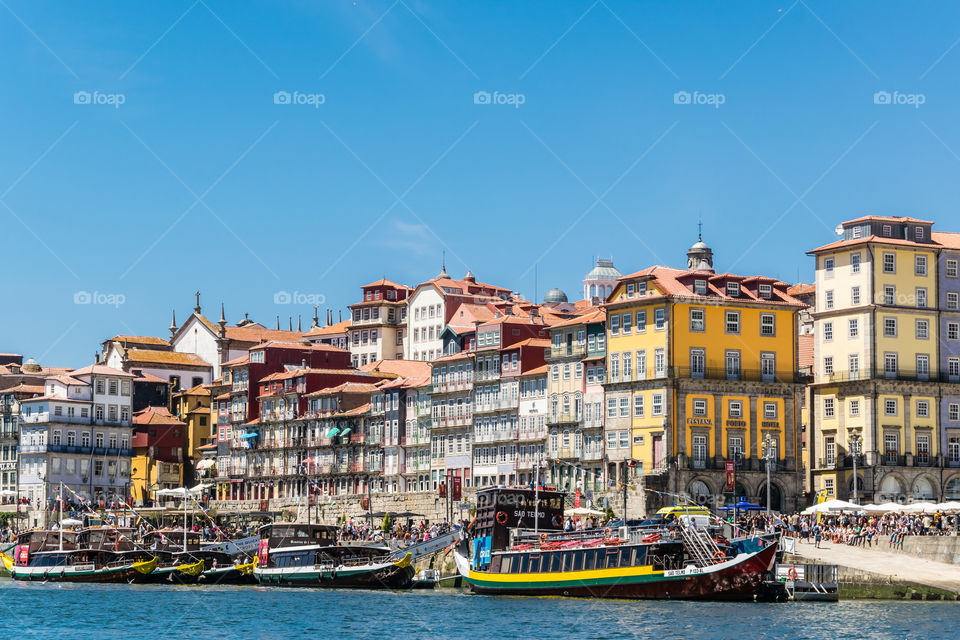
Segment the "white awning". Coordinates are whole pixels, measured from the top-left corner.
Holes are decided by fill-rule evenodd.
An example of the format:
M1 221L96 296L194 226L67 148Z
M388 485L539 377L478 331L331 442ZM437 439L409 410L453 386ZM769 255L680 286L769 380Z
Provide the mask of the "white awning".
M214 459L203 459L197 463L196 468L198 470L204 470L209 469L215 466L216 462Z

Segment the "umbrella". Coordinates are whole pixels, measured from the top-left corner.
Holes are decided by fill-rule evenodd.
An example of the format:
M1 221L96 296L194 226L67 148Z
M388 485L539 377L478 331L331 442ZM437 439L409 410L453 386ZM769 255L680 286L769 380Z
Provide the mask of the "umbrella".
M734 505L728 505L719 508L719 510L728 511L757 511L764 510L764 508L752 503L742 500Z
M6 489L4 490L0 490L0 497L18 496L18 492L13 490Z
M564 516L572 517L583 516L601 516L605 515L604 512L582 507L576 507L564 511Z
M804 515L841 511L847 511L856 512L862 510L861 506L845 501L837 499L832 499L809 507L800 513Z
M183 495L197 496L204 490L212 486L208 484L200 484L188 489L183 487L171 489L161 489L155 492L157 496L185 497Z
M67 518L60 521L61 526L68 526L66 527L75 526L82 526L83 522L79 520L71 518Z
M949 511L960 511L960 502L954 501L948 501L937 505L938 510L946 512Z
M924 513L936 513L937 509L937 505L930 502L917 502L906 506L902 508L903 513L917 514Z

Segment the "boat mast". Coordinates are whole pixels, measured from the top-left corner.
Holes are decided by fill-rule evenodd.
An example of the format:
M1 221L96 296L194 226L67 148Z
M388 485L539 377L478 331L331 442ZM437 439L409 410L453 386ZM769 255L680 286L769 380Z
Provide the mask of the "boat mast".
M63 551L63 483L61 480L59 488L58 500L59 504L59 551Z
M183 545L183 551L186 552L187 550L187 501L188 491L186 487L183 487L183 493L184 491L183 500L184 516L184 520Z
M541 453L538 448L535 475L535 488L534 521L534 530L535 538L539 539L538 532L538 528L539 494L540 475Z

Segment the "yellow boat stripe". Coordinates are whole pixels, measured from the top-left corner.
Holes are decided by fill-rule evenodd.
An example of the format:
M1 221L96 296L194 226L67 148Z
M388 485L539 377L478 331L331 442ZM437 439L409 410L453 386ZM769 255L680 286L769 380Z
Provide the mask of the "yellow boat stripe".
M586 580L655 575L663 576L663 571L656 571L649 565L644 566L580 571L536 573L511 573L507 574L478 572L470 570L468 578L484 581L509 583L520 582L552 582L568 580Z

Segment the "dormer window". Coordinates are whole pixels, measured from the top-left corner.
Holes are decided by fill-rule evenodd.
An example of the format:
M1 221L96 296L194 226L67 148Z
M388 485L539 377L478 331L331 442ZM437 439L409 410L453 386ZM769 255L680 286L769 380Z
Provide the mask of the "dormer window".
M646 281L642 281L637 283L637 294L640 296L646 295L647 289L647 285Z
M915 240L920 241L924 239L924 228L921 226L916 226L915 229Z
M627 283L626 288L626 292L627 298L633 298L635 295L635 290L636 288L634 283Z
M851 235L853 239L857 239L861 238L862 234L862 227L858 226L856 226L852 228Z
M892 229L891 225L887 224L883 224L882 227L881 233L883 237L892 237Z
M772 294L772 286L768 284L759 284L759 293L760 297L765 298L771 298Z
M707 291L707 285L706 280L698 279L694 283L694 292L698 295L706 295Z
M733 282L728 282L726 286L727 295L733 297L739 296L740 288L739 283Z

